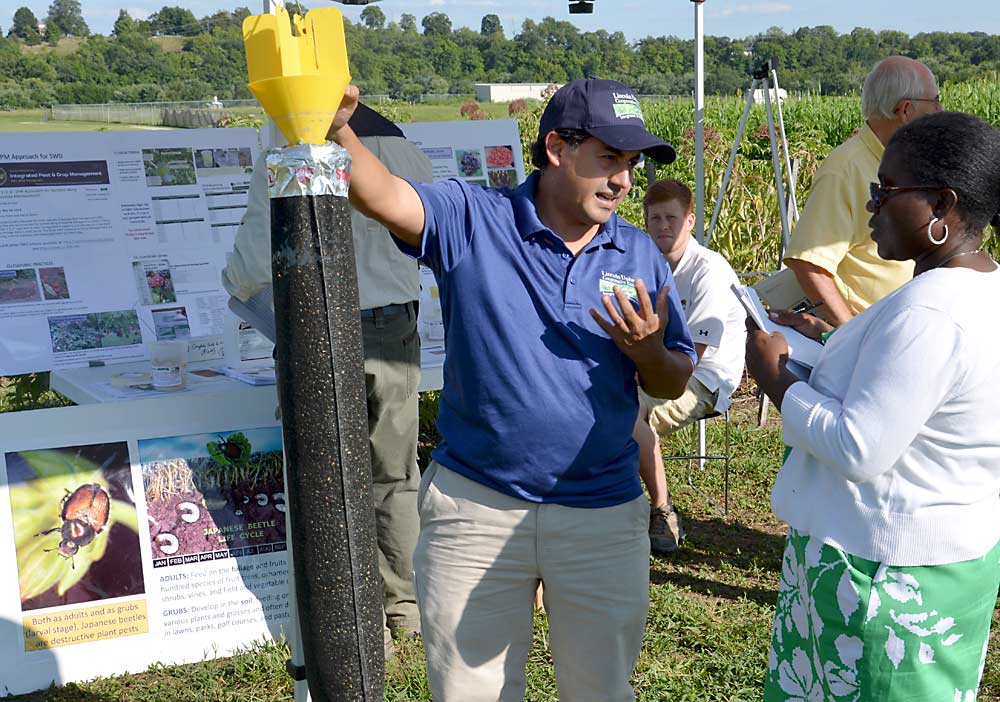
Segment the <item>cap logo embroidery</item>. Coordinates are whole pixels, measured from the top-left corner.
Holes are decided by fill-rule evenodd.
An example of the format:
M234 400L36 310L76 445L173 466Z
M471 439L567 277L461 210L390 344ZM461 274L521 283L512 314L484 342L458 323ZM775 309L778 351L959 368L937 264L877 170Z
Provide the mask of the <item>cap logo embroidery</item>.
M632 119L637 119L644 124L643 116L637 99L634 95L627 93L612 92L613 103L612 107L615 113L616 118L621 120Z

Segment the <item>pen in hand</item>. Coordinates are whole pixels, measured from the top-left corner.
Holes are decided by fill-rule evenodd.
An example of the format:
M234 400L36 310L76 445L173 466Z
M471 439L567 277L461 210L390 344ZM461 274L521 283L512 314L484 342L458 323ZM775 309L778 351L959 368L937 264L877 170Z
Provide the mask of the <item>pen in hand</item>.
M812 302L800 303L792 307L788 312L799 314L809 312L825 304L821 301L819 302Z

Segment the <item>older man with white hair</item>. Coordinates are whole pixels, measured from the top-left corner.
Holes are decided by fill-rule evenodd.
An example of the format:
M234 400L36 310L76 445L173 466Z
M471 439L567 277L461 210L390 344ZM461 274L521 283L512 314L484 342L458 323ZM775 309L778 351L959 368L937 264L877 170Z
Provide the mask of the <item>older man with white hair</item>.
M922 115L942 110L935 76L923 63L903 56L890 56L877 64L865 79L862 95L862 112L865 123L857 133L829 154L815 174L809 198L785 252L784 262L795 274L805 293L812 299L825 303L817 311L834 325L841 325L912 278L913 262L886 261L880 258L870 237L869 214L866 210L870 183L878 181L878 168L886 144L898 128Z

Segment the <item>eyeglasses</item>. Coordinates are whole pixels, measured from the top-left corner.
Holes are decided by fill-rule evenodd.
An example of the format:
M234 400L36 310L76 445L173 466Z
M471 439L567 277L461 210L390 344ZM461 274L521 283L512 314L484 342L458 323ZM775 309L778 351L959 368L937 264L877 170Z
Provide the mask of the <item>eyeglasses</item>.
M943 189L938 186L924 185L898 186L885 186L873 181L870 185L870 200L873 212L878 212L880 208L891 195L903 192L914 191L930 191Z
M913 101L923 101L932 102L937 104L941 104L941 98L940 93L932 98L912 97L903 98L903 99Z

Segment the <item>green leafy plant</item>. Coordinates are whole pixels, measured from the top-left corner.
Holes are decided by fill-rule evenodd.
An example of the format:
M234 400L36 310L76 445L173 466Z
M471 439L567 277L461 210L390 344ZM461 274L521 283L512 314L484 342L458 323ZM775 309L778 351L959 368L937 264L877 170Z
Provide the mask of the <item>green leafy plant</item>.
M216 126L222 128L232 128L245 127L260 128L264 123L263 113L259 112L245 112L239 113L228 114L222 117L217 121Z
M250 442L242 432L237 432L226 438L220 437L218 441L208 442L206 446L213 461L222 466L236 466L248 462L252 454L252 448Z

